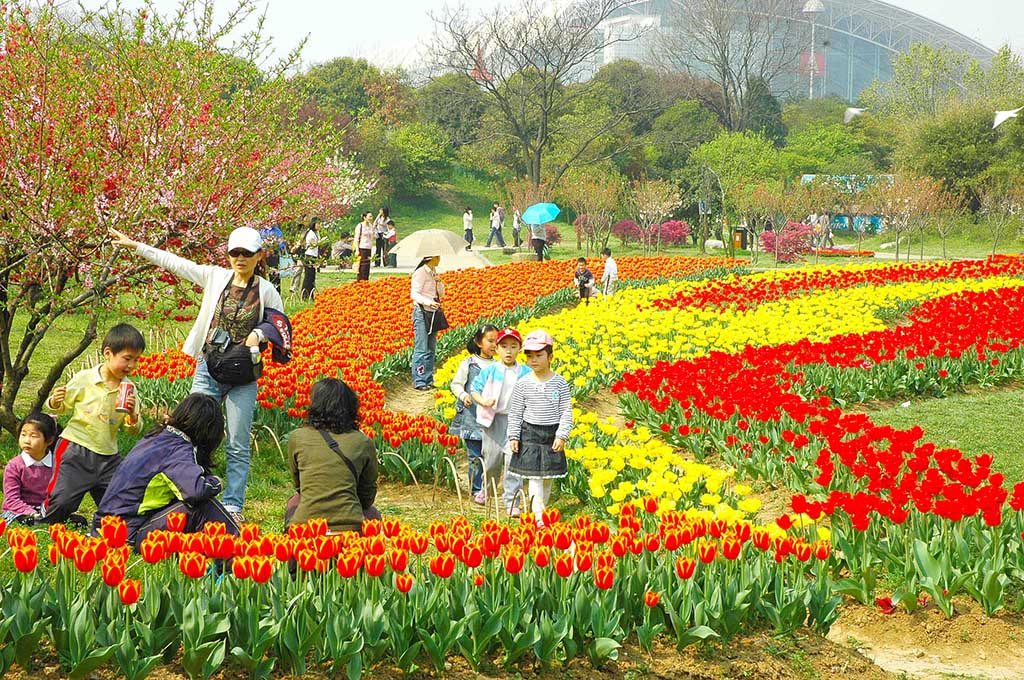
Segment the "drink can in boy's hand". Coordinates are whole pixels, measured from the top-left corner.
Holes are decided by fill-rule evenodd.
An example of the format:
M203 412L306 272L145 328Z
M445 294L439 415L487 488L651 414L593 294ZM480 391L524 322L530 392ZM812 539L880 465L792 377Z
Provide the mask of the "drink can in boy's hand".
M126 381L122 381L119 386L115 406L116 411L125 413L129 413L133 410L128 405L129 399L134 393L135 389L133 383Z

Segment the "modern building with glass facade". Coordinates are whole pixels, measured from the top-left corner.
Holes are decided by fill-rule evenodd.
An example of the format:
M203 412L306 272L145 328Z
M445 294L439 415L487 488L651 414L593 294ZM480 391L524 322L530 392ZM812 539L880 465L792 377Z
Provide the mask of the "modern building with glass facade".
M794 71L784 84L788 90L802 79L806 84L812 75L807 69L814 68L814 96L836 95L845 100L855 102L861 91L877 79L884 81L892 77L892 59L915 43L943 46L968 55L986 65L994 55L993 50L970 38L926 17L879 0L821 0L812 4L820 11L810 14L798 12L790 18L810 37L811 17L814 23L814 56L810 55L810 40L794 61ZM613 43L604 50L597 66L622 58L634 59L643 63L655 63L653 52L662 40L658 34L671 30L672 21L668 18L687 0L635 0L605 24L605 38L624 35L639 27L650 27L643 37L637 40Z

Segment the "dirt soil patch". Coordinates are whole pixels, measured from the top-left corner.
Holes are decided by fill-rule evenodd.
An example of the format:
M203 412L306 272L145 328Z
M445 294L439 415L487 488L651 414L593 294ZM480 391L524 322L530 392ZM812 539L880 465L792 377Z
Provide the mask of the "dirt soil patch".
M843 605L840 619L832 628L828 636L833 642L854 648L882 668L922 680L938 680L953 677L983 678L992 680L1024 677L1024 620L1018 613L1006 613L986 618L979 605L968 599L955 599L955 617L947 620L939 609L933 605L922 607L910 615L900 610L888 616L875 607L848 603Z
M437 676L456 680L558 678L565 680L587 680L594 678L605 680L726 680L752 678L771 680L829 680L839 678L856 678L860 680L895 680L896 676L875 666L858 652L832 642L810 631L798 631L795 635L779 640L768 634L741 637L724 644L712 644L690 647L678 653L672 645L658 641L650 654L630 644L624 646L618 659L596 670L584 659L575 659L566 669L555 663L550 670L527 664L507 670L489 663L476 672L460 657L450 657L445 671L441 676L419 671L411 675L403 675L397 667L379 666L364 676L373 679L399 679L426 680ZM65 676L55 658L41 659L32 674L16 669L7 675L15 680L56 680ZM178 663L157 669L149 677L155 680L186 680L182 667ZM226 680L237 677L237 668L231 666L213 676L215 680ZM311 668L304 677L320 680L330 677L323 668ZM117 676L108 670L102 670L90 677L106 680ZM296 676L276 672L273 678L290 680Z

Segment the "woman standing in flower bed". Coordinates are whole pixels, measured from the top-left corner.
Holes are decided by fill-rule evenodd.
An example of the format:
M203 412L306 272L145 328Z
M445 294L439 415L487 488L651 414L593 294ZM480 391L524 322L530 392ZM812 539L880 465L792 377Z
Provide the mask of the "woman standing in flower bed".
M532 511L539 522L549 499L552 479L565 477L567 473L565 449L573 424L570 389L564 378L551 370L550 365L553 352L553 338L545 330L537 330L527 335L523 343L527 364L533 372L517 382L512 394L508 424L508 437L512 455L509 470L528 481L528 494L532 499Z
M251 352L252 369L260 360L260 345L267 340L264 317L268 309L284 310L283 301L273 284L262 276L262 240L256 229L241 227L232 231L227 244L228 268L198 264L163 250L143 244L116 230L110 229L114 245L130 248L137 254L176 275L203 287L203 295L199 313L181 351L197 360L191 391L209 395L225 403L227 432L224 504L240 523L251 458L251 431L258 391L255 370L249 380L242 376L212 376L206 357L211 347L233 347L243 343Z
M437 279L436 268L440 261L440 256L423 257L412 276L410 297L413 303L413 315L414 343L411 366L413 386L419 391L433 389L437 331L437 321L445 319L439 302L445 291L444 283Z
M364 519L380 519L381 515L373 505L376 496L378 473L376 450L372 441L357 428L359 401L354 391L340 379L324 378L317 382L311 390L309 412L306 424L289 435L288 457L296 492L287 504L285 525L300 524L314 518L324 518L331 532L360 531Z
M137 548L151 531L167 529L167 515L175 512L184 513L186 517L185 532L201 531L207 522L222 522L229 534L238 535L239 529L232 516L215 497L224 488L221 479L209 473L213 451L218 447L224 435L224 419L218 402L205 394L191 394L178 405L165 424L147 435L135 445L117 469L98 507L94 522L94 530L99 526L100 518L108 516L121 516L127 526L129 542Z

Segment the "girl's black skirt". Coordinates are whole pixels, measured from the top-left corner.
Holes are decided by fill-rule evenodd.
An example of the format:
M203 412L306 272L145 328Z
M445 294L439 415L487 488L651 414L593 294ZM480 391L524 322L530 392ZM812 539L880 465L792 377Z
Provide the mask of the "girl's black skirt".
M522 477L547 479L564 477L567 473L567 461L564 453L555 452L551 449L559 424L545 425L536 425L523 421L519 445L519 453L511 457L509 471Z

